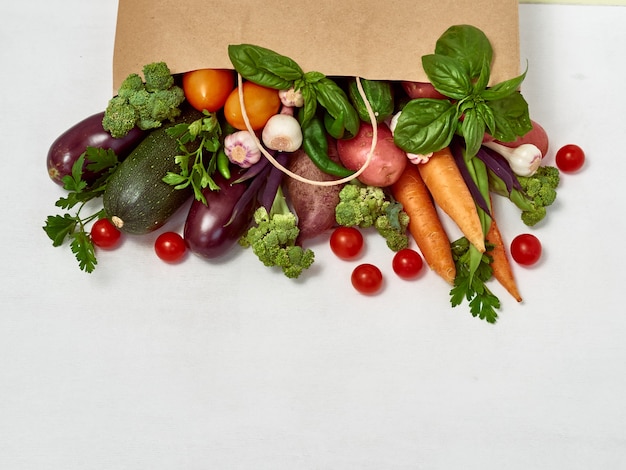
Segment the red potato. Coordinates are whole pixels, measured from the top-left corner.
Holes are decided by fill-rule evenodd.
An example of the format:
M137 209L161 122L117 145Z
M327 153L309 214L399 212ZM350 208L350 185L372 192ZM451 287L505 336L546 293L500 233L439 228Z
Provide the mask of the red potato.
M407 163L407 156L405 152L395 145L392 132L386 124L382 123L377 126L377 142L372 154L368 167L358 176L358 180L367 185L385 187L394 184L400 177ZM373 126L368 123L362 123L356 136L350 139L341 140L337 141L337 149L340 160L347 169L358 170L365 164L371 149L373 137Z
M549 140L546 130L538 123L531 120L533 128L523 136L519 137L515 140L510 142L497 141L487 134L485 137L485 141L493 141L509 148L516 148L523 144L533 144L539 149L543 158L547 155L549 148Z
M449 99L437 91L431 83L427 82L419 82L403 81L401 83L402 87L409 98L414 99L421 98L444 99Z
M288 197L298 218L298 225L300 232L298 242L313 238L332 228L335 224L335 208L339 201L339 193L343 185L320 186L299 181L289 176L285 176L283 186ZM308 179L320 181L329 181L337 178L320 171L303 150L298 150L291 155L287 165L287 169ZM336 154L336 146L333 140L329 138L329 157L339 160Z

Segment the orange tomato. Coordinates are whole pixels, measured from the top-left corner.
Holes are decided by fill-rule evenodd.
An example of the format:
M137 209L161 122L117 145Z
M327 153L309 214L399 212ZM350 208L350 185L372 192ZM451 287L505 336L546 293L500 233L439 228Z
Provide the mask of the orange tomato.
M243 88L244 106L252 129L257 130L262 129L270 117L278 113L281 103L278 90L258 85L252 82L243 82ZM239 90L237 86L229 95L224 105L224 116L227 122L237 129L242 130L246 130L239 99Z
M183 74L182 83L185 96L189 103L196 109L200 111L206 110L210 112L215 112L223 107L229 95L235 86L235 76L234 71L226 69L198 69Z

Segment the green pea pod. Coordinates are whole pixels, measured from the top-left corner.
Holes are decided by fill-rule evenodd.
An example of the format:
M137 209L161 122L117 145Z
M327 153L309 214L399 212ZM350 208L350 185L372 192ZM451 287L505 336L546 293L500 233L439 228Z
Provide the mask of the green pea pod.
M393 88L390 82L386 81L372 80L361 79L361 84L366 98L375 114L377 123L381 123L392 115L394 110L394 97ZM361 120L366 122L370 122L370 118L364 101L359 92L356 80L349 82L348 90L350 98Z
M313 117L303 128L303 149L315 165L322 171L333 176L344 177L350 176L354 172L344 167L340 164L330 158L328 154L328 142L325 128L321 119L317 117Z

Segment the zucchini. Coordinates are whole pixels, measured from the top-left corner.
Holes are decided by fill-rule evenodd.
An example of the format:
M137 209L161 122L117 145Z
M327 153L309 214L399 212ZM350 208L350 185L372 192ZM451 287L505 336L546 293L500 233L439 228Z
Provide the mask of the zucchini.
M193 194L191 187L178 189L162 180L168 172L180 172L180 167L174 158L180 153L178 142L167 134L167 129L179 123L190 123L202 117L201 113L189 107L184 109L180 117L174 121L149 132L142 142L135 148L108 179L103 196L103 203L106 214L121 231L131 234L144 234L160 228Z

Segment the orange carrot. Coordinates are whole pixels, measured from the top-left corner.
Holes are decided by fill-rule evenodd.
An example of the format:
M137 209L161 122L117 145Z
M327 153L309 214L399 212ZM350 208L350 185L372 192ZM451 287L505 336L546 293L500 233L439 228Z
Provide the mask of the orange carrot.
M494 277L518 302L522 301L508 256L503 241L500 231L494 219L492 217L491 225L486 237L487 242L495 246L488 253L492 258L491 268L492 268Z
M454 221L468 241L476 247L481 253L485 251L484 241L485 237L475 202L448 147L434 153L427 162L418 165L419 173L437 205Z
M409 230L416 242L427 264L448 283L453 284L456 273L456 269L451 250L449 239L440 220L430 195L415 165L407 164L405 169L396 183L391 186L393 197L402 204L404 211L410 216Z

